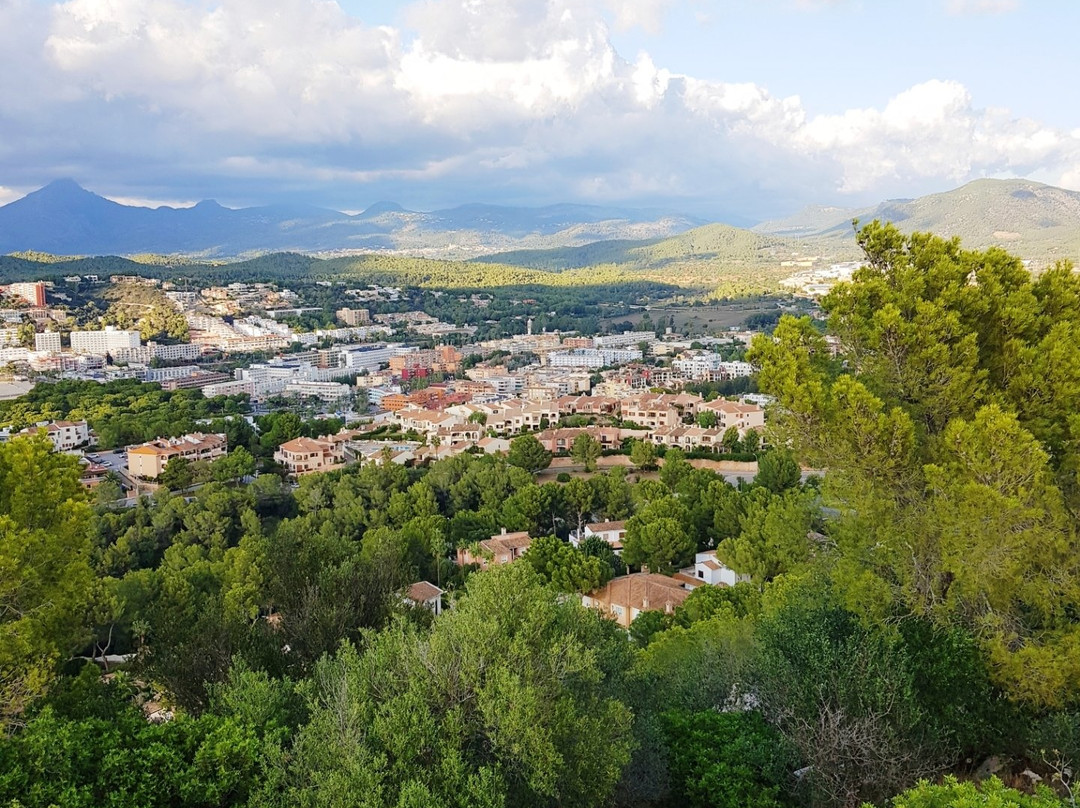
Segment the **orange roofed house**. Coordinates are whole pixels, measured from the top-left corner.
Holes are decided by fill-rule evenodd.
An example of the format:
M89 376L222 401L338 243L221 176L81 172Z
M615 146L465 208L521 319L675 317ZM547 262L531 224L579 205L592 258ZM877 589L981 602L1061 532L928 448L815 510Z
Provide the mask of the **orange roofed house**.
M203 460L210 461L227 454L227 440L225 434L217 433L208 434L194 433L180 437L168 439L162 438L129 449L127 453L129 474L134 477L156 481L171 458L180 457L191 462Z
M644 611L661 611L670 614L691 594L678 580L659 574L642 572L614 578L601 588L582 596L584 606L595 608L614 619L621 627L628 628L635 618Z
M345 462L345 439L349 436L339 433L338 435L316 438L300 437L281 444L274 455L274 461L282 465L290 475L298 476L308 473L330 471L341 467Z
M478 564L482 570L492 566L507 564L521 557L531 544L531 538L527 532L520 532L508 533L504 527L501 533L493 536L489 539L478 542L479 550L478 554L474 554L469 548L458 548L457 560L459 565Z

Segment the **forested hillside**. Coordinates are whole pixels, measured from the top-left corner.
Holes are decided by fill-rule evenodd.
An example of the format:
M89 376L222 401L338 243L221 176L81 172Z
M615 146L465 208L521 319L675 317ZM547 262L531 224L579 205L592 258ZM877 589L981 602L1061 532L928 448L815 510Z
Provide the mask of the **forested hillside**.
M812 320L787 317L750 350L762 391L777 396L771 443L753 485L734 486L669 449L657 475L644 472L656 459L636 454L641 467L540 484L533 472L549 460L519 437L508 458L464 454L420 468L370 464L303 478L295 490L270 473L247 486L213 481L186 497L164 490L129 509L98 503L78 486L76 465L38 436L0 444L0 721L0 802L17 806L688 806L949 808L1068 805L1080 750L1080 414L1080 277L1064 264L1035 277L1004 251L966 252L958 243L874 223L858 234L869 264L824 300L836 355ZM710 546L749 582L694 590L677 609L642 612L626 632L576 597L634 566L673 571ZM457 566L451 557L504 528L536 537L523 559L485 572ZM569 530L589 521L627 520L622 559L598 538L575 548L564 541ZM453 606L438 617L403 600L407 585L420 579L439 585ZM5 414L25 418L54 398L35 392L36 400L7 405ZM797 459L827 470L823 480L801 481ZM71 406L93 406L92 398L72 388Z

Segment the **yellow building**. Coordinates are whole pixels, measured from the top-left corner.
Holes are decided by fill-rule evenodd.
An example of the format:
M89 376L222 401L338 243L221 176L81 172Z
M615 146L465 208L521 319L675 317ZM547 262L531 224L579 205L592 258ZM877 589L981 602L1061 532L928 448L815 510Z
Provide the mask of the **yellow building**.
M215 433L211 434L193 433L177 438L162 438L128 449L128 470L132 477L151 480L157 479L171 458L180 457L193 462L199 460L211 461L227 453L227 440L225 434Z

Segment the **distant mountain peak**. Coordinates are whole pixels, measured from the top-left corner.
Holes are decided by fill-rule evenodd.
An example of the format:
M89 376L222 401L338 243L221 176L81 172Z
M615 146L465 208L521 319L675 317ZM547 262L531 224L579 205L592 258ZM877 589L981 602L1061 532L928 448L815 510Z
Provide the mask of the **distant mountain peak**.
M398 203L391 201L379 201L368 207L361 213L361 217L370 217L390 213L401 213L406 212L406 209Z
M97 197L94 193L84 188L71 178L60 178L50 182L30 195L55 199Z

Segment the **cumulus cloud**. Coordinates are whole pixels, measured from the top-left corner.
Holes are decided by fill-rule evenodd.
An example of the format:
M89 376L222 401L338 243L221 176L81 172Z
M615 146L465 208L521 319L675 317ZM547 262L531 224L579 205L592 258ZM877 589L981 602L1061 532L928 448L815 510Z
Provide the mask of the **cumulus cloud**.
M846 195L865 199L881 192L989 175L1039 172L1055 181L1080 183L1080 137L974 104L967 90L956 82L928 80L874 107L817 115L796 96L778 97L759 84L709 81L674 73L643 53L630 60L613 46L608 13L617 6L616 25L658 26L669 0L548 0L424 0L408 9L404 30L364 24L330 0L219 0L212 5L181 0L68 0L46 7L33 0L11 0L0 7L0 179L10 186L31 185L61 173L138 198L191 199L212 194L244 202L297 193L352 209L387 196L445 204L456 198L540 202L568 199L671 203L764 216L794 204Z

